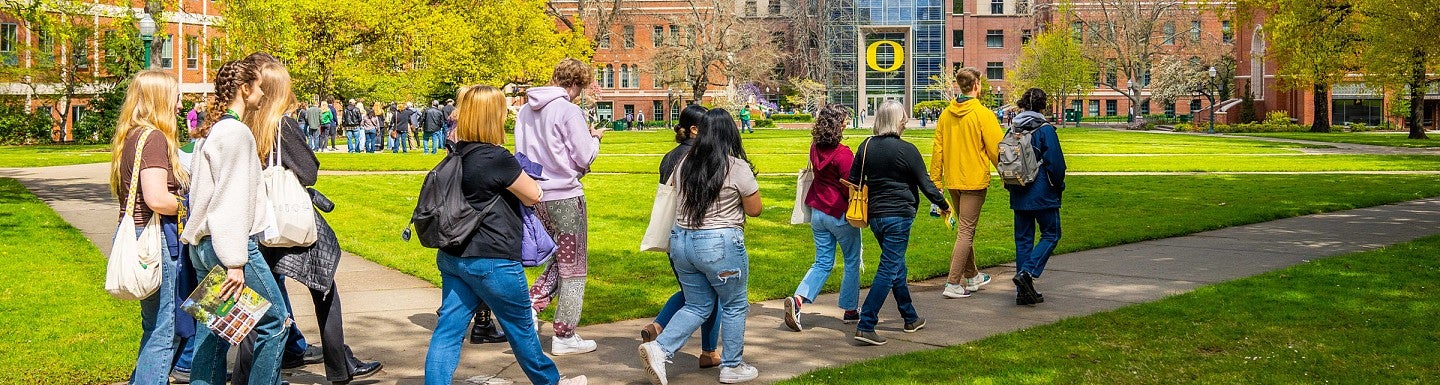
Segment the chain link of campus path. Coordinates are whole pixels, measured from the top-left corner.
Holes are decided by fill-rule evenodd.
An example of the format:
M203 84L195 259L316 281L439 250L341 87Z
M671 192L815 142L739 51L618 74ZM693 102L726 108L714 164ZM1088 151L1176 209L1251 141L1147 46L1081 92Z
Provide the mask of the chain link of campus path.
M883 311L879 331L892 340L879 348L855 346L850 338L854 326L842 324L835 294L826 294L805 308L803 333L790 332L781 321L783 307L778 299L753 304L746 334L746 360L762 371L758 383L776 382L816 369L908 352L962 344L995 335L1159 299L1215 283L1259 274L1312 260L1387 246L1440 233L1440 197L1387 205L1299 217L1054 256L1043 282L1048 301L1037 307L1014 306L1013 263L983 270L996 280L970 299L942 300L943 278L911 283L915 305L928 320L928 328L913 334L899 333L900 323L889 310ZM347 341L359 357L384 361L385 370L356 384L421 384L424 357L440 301L440 289L422 280L345 252L335 279L344 304ZM16 178L105 252L114 228L115 208L107 186L108 163L56 167L0 170L0 177ZM637 357L638 332L649 318L579 327L581 334L600 343L597 352L554 359L564 375L586 375L596 384L636 384L648 381ZM505 344L466 345L456 378L482 383L526 382ZM690 342L669 367L671 384L715 384L717 369L697 369L698 340ZM303 287L289 281L296 319L312 344L319 341L310 299ZM324 383L322 366L315 365L286 371L285 379L295 384ZM550 330L545 327L541 343L548 347Z

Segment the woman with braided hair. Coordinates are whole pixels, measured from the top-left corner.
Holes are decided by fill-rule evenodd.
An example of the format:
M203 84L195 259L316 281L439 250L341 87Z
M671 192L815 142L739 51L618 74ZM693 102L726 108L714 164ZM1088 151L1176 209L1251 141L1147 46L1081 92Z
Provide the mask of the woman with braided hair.
M220 67L215 79L215 103L208 107L207 119L196 131L195 155L190 167L191 181L189 216L180 239L191 246L191 260L198 276L205 276L212 267L221 266L226 270L226 278L219 289L222 297L237 296L247 286L272 304L253 329L256 339L253 365L249 374L250 384L279 384L281 354L286 338L285 321L289 316L277 283L252 236L264 231L269 213L260 209L266 198L262 187L257 146L249 128L241 120L248 114L255 113L265 94L260 85L258 68L251 62L233 61ZM207 328L200 328L190 380L197 385L225 384L228 343Z

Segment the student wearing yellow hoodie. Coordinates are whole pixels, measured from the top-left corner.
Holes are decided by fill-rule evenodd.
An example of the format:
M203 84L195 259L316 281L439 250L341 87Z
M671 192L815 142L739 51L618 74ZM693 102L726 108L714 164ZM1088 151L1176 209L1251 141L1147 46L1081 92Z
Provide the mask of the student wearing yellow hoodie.
M956 71L956 82L962 95L950 104L940 116L936 126L929 176L937 187L948 191L955 209L957 233L947 283L942 295L947 298L966 298L991 280L989 275L978 271L975 262L973 241L982 205L991 182L991 170L998 158L998 144L1005 134L995 115L977 99L982 78L978 69L967 67Z

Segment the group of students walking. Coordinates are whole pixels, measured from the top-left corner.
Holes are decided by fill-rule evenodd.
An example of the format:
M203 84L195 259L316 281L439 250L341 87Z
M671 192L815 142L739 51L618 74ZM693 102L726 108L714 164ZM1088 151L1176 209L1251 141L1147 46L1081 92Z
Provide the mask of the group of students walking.
M598 347L577 334L588 271L588 215L582 178L590 172L606 130L590 126L576 100L595 79L590 65L568 58L556 66L549 85L529 89L516 120L513 153L505 148L506 101L502 90L481 84L459 88L451 112L440 116L449 137L444 145L460 164L459 192L480 217L480 225L459 244L438 249L436 263L441 275L442 302L425 360L426 384L451 384L468 325L472 342L507 342L528 379L535 384L585 384L586 376L564 378L540 344L538 312L555 303L551 356L588 353ZM905 255L921 192L948 217L954 209L957 234L945 298L966 298L992 279L974 267L973 237L1002 137L1025 132L1042 167L1034 183L1008 186L1015 215L1017 304L1032 305L1044 300L1033 286L1060 236L1058 208L1064 185L1065 162L1053 127L1037 112L1046 109L1044 92L1031 88L1020 100L1021 113L1008 134L977 100L979 72L968 67L956 73L962 95L940 115L930 167L915 146L901 139L908 116L902 103L886 102L878 109L873 132L854 152L841 142L850 111L836 104L819 110L808 159L815 178L805 198L815 245L815 261L785 303L784 325L801 332L801 306L812 304L834 267L837 250L843 257L844 271L839 300L845 323L857 323L854 339L875 346L887 341L875 332L881 307L893 294L908 334L926 326L908 292ZM262 247L254 238L267 228L266 194L260 179L262 162L283 147L282 161L307 187L316 181L318 166L303 123L285 115L291 112L307 120L311 108L296 111L286 67L268 54L259 53L223 65L217 74L215 99L191 134L196 140L194 156L180 156L173 116L179 95L175 76L159 71L141 72L130 86L115 141L111 183L117 197L139 187L133 220L142 225L152 212L171 228L162 290L142 302L143 345L131 384L163 384L185 345L175 302L187 294L182 283L219 265L227 272L222 291L229 295L247 286L273 304L252 333L253 343L242 344L232 382L276 385L298 330L285 327L291 313L281 276L273 274L269 255L291 251ZM667 257L680 288L640 334L639 359L654 383L667 384L666 364L697 330L701 332L700 367L719 367L719 382L736 383L757 379L760 371L743 361L750 272L744 231L747 218L761 215L763 208L755 167L748 160L734 114L692 105L680 113L675 146L659 164L660 183L674 186L676 204ZM328 290L311 290L320 318L323 349L308 353L302 341L297 363L318 358L325 361L327 380L340 384L377 371L381 363L358 360L344 343L338 295L332 283ZM194 362L188 376L196 384L225 384L227 343L190 319ZM846 218L857 186L868 188L868 225L882 249L870 292L860 302L861 230ZM555 243L553 255L532 286L525 276L526 229L530 209ZM138 187L129 184L128 162L141 163Z
M333 99L325 102L299 104L292 114L312 151L337 151L337 137L344 135L348 153L372 153L389 149L392 153L407 152L413 148L428 154L437 154L455 126L453 115L455 110L454 99L431 101L428 107L416 107L412 102L368 103L364 100L349 99L345 104Z

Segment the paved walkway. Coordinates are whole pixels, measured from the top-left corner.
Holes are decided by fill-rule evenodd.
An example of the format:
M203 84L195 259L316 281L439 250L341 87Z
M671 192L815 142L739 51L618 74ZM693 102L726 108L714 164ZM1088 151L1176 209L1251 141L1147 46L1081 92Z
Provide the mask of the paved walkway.
M1039 284L1048 302L1036 307L1015 307L1010 265L986 269L997 280L972 298L946 301L939 294L943 281L933 280L912 284L917 309L929 321L925 331L904 335L891 307L887 307L878 330L893 342L881 347L855 347L849 338L854 326L841 324L834 294L822 295L815 305L805 307L805 333L791 333L781 323L782 306L778 300L754 304L746 336L746 359L761 370L760 384L778 381L812 370L883 356L965 343L993 335L1159 299L1204 285L1257 274L1316 259L1375 248L1440 233L1440 197L1377 207L1301 217L1055 256ZM386 367L378 376L355 383L418 384L423 376L423 359L439 299L439 290L421 280L346 254L337 277L344 301L349 342L359 357L384 360ZM0 171L0 177L17 178L93 240L102 245L113 227L114 211L106 186L104 164ZM563 374L586 374L597 384L638 384L647 381L636 357L639 329L649 320L632 320L602 325L581 325L580 334L601 343L596 353L556 358ZM493 376L492 383L526 382L504 345L467 345L456 378L482 381ZM693 340L670 365L672 384L715 384L716 369L696 370L697 341ZM300 384L324 381L318 364L287 373L289 382ZM316 337L314 317L300 309L297 319L308 336ZM304 295L292 296L295 308L310 309L309 297ZM793 276L762 278L798 281L802 271ZM291 283L292 293L303 293L301 287Z

